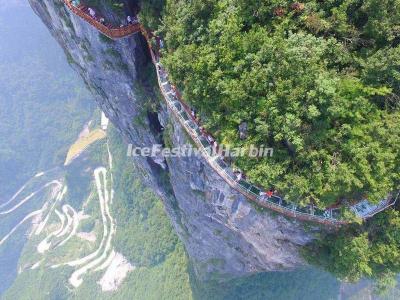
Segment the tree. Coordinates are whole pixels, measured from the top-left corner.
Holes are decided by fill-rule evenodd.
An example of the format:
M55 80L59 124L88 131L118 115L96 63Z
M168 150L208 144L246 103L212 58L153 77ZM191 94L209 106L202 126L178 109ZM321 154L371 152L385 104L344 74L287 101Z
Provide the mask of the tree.
M377 292L383 292L389 287L393 286L396 274L400 272L400 215L399 211L389 210L379 214L374 218L361 225L354 225L349 228L342 228L338 232L326 234L306 248L305 257L309 262L323 267L341 279L352 282L357 281L362 278L370 278L376 280L376 288Z

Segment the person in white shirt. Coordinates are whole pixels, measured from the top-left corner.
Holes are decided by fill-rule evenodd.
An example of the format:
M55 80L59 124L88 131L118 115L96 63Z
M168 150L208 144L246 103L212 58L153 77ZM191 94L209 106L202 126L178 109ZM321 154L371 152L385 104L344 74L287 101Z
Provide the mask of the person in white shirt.
M88 8L89 14L92 18L95 18L95 11L91 8L90 7Z

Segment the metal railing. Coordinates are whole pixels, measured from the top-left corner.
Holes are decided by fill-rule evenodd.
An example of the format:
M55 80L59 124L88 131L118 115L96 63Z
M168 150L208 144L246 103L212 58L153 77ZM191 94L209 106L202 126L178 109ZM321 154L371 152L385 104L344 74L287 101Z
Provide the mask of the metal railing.
M114 28L106 26L96 19L93 18L88 14L82 10L83 6L82 5L78 6L74 6L71 0L63 0L67 7L76 15L82 18L88 23L93 26L109 38L114 39L123 38L141 31L141 25L138 23L133 24L129 24L125 26L119 27L114 27Z

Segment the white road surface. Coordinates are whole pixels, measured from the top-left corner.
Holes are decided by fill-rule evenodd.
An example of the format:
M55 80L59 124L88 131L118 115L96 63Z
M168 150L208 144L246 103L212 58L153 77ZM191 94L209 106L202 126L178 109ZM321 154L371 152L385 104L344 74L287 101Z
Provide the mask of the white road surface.
M82 264L88 262L88 263L73 273L70 278L69 281L75 288L81 285L83 281L81 277L91 269L95 268L97 266L107 259L107 255L112 247L112 238L115 232L115 225L109 209L110 194L107 188L107 169L103 167L97 168L94 172L96 184L101 210L103 222L103 238L99 247L95 252L88 256L78 261L75 261L73 265L77 265L76 263ZM100 256L97 255L101 252L103 246L105 242L105 246ZM70 262L68 265L72 265ZM103 180L100 178L103 177Z
M74 208L69 205L65 205L63 206L63 210L67 215L68 210L70 211L72 216L70 218L72 221L71 225L72 229L68 236L62 241L58 244L56 248L57 248L63 245L69 241L72 237L76 235L77 229L78 228L80 219L77 213Z
M52 268L57 268L64 265L72 266L72 267L86 264L97 257L106 243L109 232L107 216L106 210L105 206L109 203L106 204L106 198L108 201L107 180L107 171L105 167L101 167L94 170L94 174L98 195L103 225L103 236L99 246L97 250L90 254L82 258L61 264L53 265ZM100 178L103 177L103 180Z
M61 184L58 187L58 191L54 191L58 194L57 195L54 202L48 212L45 218L38 226L38 227L35 232L35 235L40 235L46 225L57 203L62 200L67 191L67 187L65 185L63 189Z

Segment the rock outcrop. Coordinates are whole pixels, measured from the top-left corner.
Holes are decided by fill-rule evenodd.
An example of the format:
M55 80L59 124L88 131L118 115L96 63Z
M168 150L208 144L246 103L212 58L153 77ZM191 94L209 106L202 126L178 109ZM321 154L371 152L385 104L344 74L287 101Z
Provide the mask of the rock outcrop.
M208 165L201 157L189 157L169 158L165 161L161 158L134 157L134 161L142 173L144 179L162 199L176 231L183 242L197 274L202 279L220 279L241 276L263 271L279 271L292 269L305 263L299 253L299 248L309 242L313 237L312 232L318 228L305 229L303 224L255 207L240 194L228 186ZM139 34L116 41L112 41L98 33L95 29L68 11L61 0L29 0L32 7L40 17L63 48L71 65L82 77L93 94L100 108L122 134L127 143L140 147L162 144L177 147L191 143L187 135L165 105L159 93L154 79L155 75L144 40ZM110 10L104 10L114 20L119 17Z

